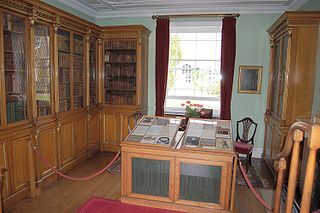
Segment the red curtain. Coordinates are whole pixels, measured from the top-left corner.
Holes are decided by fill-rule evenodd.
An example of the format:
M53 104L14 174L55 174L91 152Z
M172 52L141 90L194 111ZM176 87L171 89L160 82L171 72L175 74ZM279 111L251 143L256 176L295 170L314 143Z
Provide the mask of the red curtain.
M220 119L231 120L231 104L232 90L234 70L235 61L236 43L236 17L224 17L222 23L222 34L221 57L221 73L222 77L220 89L221 101L220 115Z
M170 39L169 26L169 19L157 19L156 34L156 80L155 78L156 86L156 115L159 116L163 116L164 114L164 105L166 93L167 81L168 70L169 56L169 43Z

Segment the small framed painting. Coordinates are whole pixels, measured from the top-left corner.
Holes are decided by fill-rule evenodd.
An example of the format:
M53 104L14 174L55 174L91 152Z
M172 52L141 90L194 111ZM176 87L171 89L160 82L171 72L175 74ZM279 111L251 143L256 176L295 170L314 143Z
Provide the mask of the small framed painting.
M238 93L242 93L259 94L261 91L261 86L262 70L262 66L239 66L238 85Z

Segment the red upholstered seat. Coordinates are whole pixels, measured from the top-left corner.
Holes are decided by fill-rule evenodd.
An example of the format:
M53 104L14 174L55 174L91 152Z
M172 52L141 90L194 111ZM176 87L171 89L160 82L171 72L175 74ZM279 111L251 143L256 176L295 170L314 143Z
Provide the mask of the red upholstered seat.
M240 141L235 141L234 144L235 149L237 153L246 154L247 154L247 155L252 153L253 147L253 145L248 143L238 142Z

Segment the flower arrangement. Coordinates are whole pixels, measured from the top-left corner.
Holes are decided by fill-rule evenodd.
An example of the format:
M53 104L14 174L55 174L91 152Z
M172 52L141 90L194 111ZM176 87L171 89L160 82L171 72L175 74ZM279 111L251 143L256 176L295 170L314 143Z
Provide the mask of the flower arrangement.
M198 104L192 104L191 101L187 100L189 101L185 101L187 102L181 104L182 107L185 107L185 116L188 117L200 117L200 112L203 106L204 105Z

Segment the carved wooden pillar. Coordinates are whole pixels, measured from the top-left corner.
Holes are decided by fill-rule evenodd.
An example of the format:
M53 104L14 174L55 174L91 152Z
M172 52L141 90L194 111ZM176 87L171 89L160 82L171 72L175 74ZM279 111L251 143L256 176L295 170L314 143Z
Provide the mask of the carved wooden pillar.
M34 133L34 140L35 144L31 143L33 142L33 138L31 137L29 138L28 143L28 161L29 177L30 193L30 197L33 198L38 196L42 193L41 192L40 188L37 187L36 178L36 172L34 155L34 151L32 147L33 145L36 149L40 148L38 146L38 142L39 130L36 130Z
M293 139L294 143L293 147L291 160L289 177L288 186L288 190L286 208L286 213L291 213L292 211L293 204L295 191L296 187L296 183L298 168L299 155L300 145L301 140L302 142L303 136L303 132L300 130L295 130L293 135Z
M275 194L274 203L274 213L276 213L280 212L281 195L283 182L283 178L284 172L286 168L286 162L284 158L281 158L277 164L278 171L277 182L276 190Z

